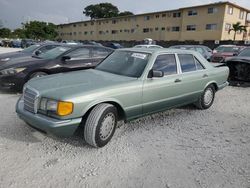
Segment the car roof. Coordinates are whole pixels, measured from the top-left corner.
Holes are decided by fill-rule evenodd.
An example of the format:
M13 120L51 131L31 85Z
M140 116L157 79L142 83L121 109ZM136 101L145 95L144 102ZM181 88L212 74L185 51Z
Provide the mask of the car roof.
M165 48L124 48L122 49L116 49L119 51L130 51L135 52L150 53L150 54L157 53L185 53L196 54L198 53L192 50L175 49Z

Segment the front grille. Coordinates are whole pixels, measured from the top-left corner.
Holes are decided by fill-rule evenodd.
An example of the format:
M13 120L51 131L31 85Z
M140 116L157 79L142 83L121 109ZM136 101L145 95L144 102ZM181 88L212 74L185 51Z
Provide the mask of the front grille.
M35 90L28 88L27 87L24 91L23 95L24 103L24 109L28 111L33 113L37 113L37 108L38 98L38 94Z

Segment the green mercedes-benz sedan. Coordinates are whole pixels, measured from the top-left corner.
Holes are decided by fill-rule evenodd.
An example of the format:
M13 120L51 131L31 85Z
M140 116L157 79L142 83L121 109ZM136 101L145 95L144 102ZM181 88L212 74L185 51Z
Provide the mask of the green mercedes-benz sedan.
M202 57L199 53L191 51L174 49L140 49L132 48L117 50L105 59L94 69L65 73L32 79L25 85L22 96L17 103L16 107L16 111L20 118L26 122L31 126L44 132L55 134L61 136L72 136L79 126L83 126L84 133L83 134L85 141L92 146L97 147L101 147L107 144L113 136L116 127L117 121L122 120L127 121L171 108L194 103L199 109L207 109L212 105L216 92L228 85L227 79L229 72L228 67L214 67Z

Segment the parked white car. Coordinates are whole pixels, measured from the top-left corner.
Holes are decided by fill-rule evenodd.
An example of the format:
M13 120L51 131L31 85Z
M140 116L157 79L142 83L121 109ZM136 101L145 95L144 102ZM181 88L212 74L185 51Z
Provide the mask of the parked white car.
M156 45L137 45L132 48L164 48L162 46Z

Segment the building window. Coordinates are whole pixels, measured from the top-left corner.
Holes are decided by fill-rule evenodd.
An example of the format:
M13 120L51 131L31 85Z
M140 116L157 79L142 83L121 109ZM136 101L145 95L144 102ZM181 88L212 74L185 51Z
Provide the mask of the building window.
M91 22L91 25L94 25L94 22Z
M192 10L188 11L188 16L194 16L198 14L196 10Z
M165 27L162 27L161 30L164 31L165 31Z
M217 30L217 24L206 24L206 30Z
M158 18L161 16L157 15L154 17Z
M144 16L144 19L145 21L150 20L150 16Z
M166 14L162 14L162 17L166 17Z
M124 32L122 31L124 30L120 30L120 33Z
M225 25L225 31L229 31L231 27L231 24L227 23Z
M229 5L227 13L231 15L233 14L233 8L234 7L230 6Z
M172 27L172 31L175 32L179 32L180 31L180 27L178 26L176 27Z
M118 22L116 20L112 20L112 24L116 24Z
M73 24L73 27L76 27L76 24Z
M239 18L240 19L242 19L243 21L244 17L244 11L240 11Z
M149 32L149 28L144 28L143 31L143 33L145 33Z
M118 30L112 30L111 33L113 34L117 34L118 32Z
M86 31L83 33L86 35L89 33Z
M212 7L208 8L208 14L211 14L219 12L217 11L219 10L215 7Z
M108 29L107 31L106 29L106 33L109 33Z
M84 23L84 26L87 26L87 23Z
M173 15L173 17L181 17L181 12L174 12Z
M196 29L196 25L187 25L187 31L195 31Z
M158 31L160 29L157 27L156 26L155 31Z
M131 29L131 33L134 33L135 31L135 29Z

